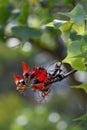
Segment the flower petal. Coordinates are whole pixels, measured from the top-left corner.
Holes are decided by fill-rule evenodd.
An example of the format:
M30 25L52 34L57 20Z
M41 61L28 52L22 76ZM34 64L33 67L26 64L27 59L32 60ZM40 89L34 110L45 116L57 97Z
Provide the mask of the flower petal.
M30 69L30 67L24 62L22 62L23 74L28 73Z
M22 80L22 77L18 75L15 74L13 75L15 84L19 83L18 82Z
M39 74L40 75L36 75L36 79L40 81L38 82L45 82L47 78L47 74L46 70L42 70Z

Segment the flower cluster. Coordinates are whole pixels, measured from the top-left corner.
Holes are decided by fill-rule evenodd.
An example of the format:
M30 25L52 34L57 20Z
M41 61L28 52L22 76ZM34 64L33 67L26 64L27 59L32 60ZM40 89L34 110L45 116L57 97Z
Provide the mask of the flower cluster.
M16 85L16 90L20 92L21 93L25 93L27 90L27 88L31 88L35 93L37 90L41 92L41 93L44 98L47 94L48 95L50 87L50 84L49 84L51 80L51 76L48 72L47 74L47 70L45 68L41 67L36 67L36 66L31 70L33 71L30 71L30 67L24 62L22 62L22 66L23 72L22 76L21 76L14 74L14 81Z
M23 71L22 76L21 76L14 74L14 81L16 85L16 90L21 93L25 93L29 87L30 88L35 92L38 91L40 91L43 99L48 95L50 88L52 83L60 81L72 74L76 72L78 70L71 70L70 72L66 73L62 70L64 69L61 69L61 65L60 61L57 65L56 63L54 70L53 68L53 73L48 72L50 73L48 73L46 69L42 67L36 67L36 66L31 70L33 71L31 71L29 66L24 62L22 62L22 69Z

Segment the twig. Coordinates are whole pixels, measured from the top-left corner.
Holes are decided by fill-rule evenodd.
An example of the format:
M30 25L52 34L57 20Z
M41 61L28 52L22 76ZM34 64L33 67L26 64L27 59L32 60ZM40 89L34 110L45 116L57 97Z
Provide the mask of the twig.
M55 78L55 80L52 80L45 83L46 86L51 84L62 80L66 78L72 74L78 71L76 70L72 69L74 70L72 70L64 75L57 75Z
M72 70L69 72L65 74L63 79L76 72L78 71L76 70L72 69L74 70Z

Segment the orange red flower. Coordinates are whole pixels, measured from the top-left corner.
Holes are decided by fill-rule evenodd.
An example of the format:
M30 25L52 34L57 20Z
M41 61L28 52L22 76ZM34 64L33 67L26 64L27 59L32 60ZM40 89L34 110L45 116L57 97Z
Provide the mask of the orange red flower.
M14 81L16 85L16 90L20 93L24 93L26 92L28 88L32 89L34 92L39 91L41 92L42 98L40 101L42 101L48 94L52 83L63 80L65 78L77 71L78 70L72 70L69 72L65 74L65 73L61 68L61 64L56 64L54 70L52 74L50 72L48 73L46 69L42 67L37 67L35 66L31 71L30 68L25 62L22 62L22 72L23 70L22 76L17 75L15 74L13 75Z
M30 72L30 67L24 62L22 62L23 75L24 79L30 78L30 73L29 70Z
M20 76L15 74L14 74L13 78L14 76L14 81L16 85L16 90L20 92L21 93L25 93L26 91L26 87L24 79Z
M49 88L49 87L45 85L45 83L48 79L48 75L46 70L42 67L34 67L32 71L30 73L30 67L24 62L22 62L22 67L23 71L22 69L23 73L22 76L21 76L14 74L13 78L14 76L14 81L16 85L16 90L20 92L21 93L25 93L27 90L27 88L32 88L35 92L37 90L42 92L43 93L46 91L47 92Z

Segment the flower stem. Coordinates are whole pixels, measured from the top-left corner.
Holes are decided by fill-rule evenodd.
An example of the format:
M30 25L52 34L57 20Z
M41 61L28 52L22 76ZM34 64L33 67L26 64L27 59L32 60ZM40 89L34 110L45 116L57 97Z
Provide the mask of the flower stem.
M76 72L78 71L76 70L72 69L74 70L72 70L69 72L63 75L58 75L55 77L56 78L52 80L45 83L46 86L51 84L62 80L75 73Z

